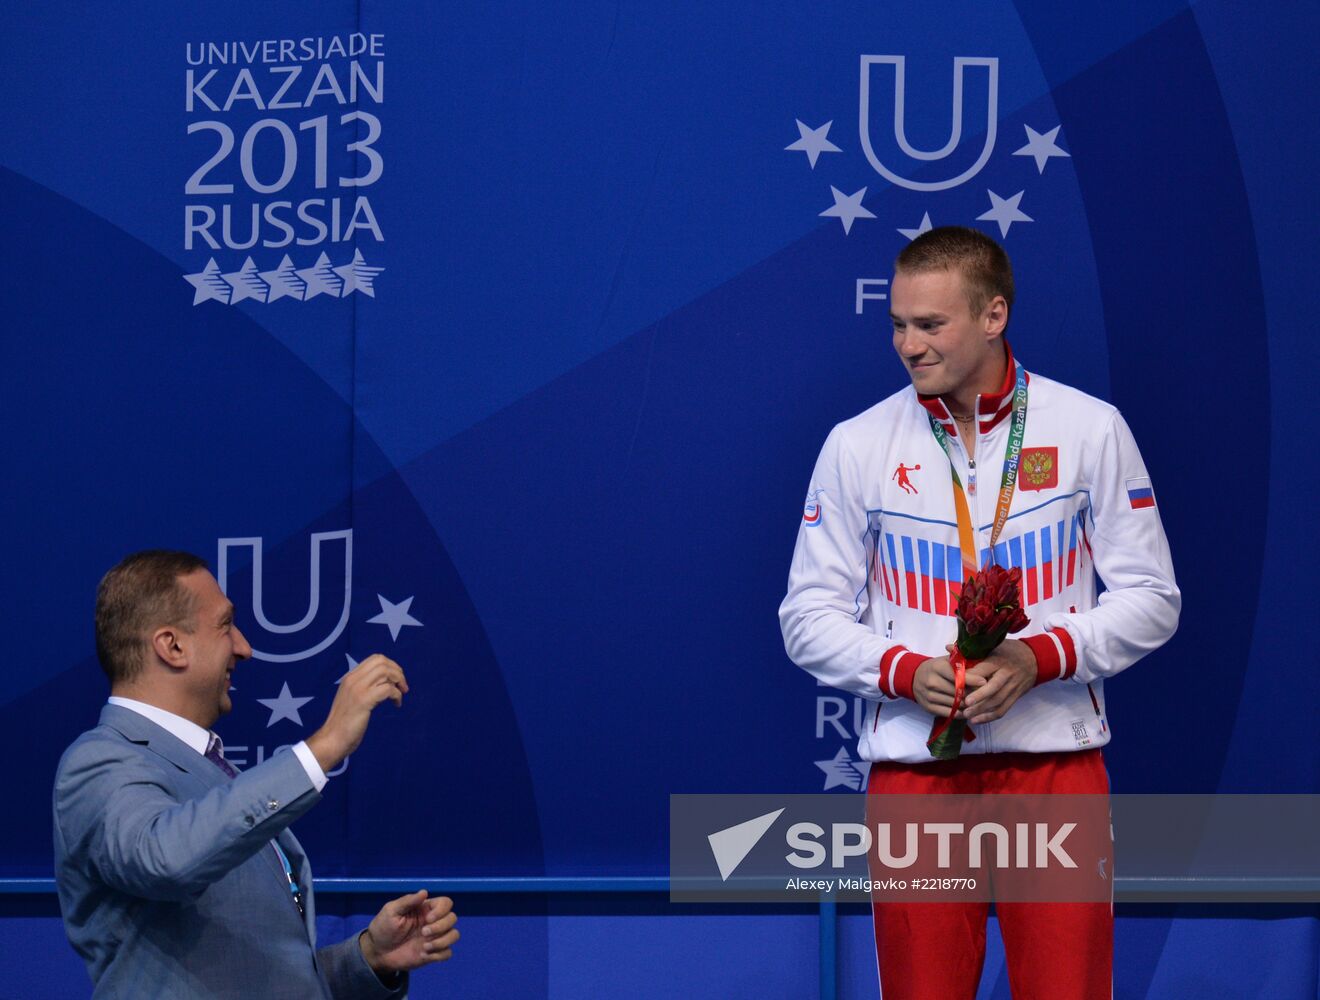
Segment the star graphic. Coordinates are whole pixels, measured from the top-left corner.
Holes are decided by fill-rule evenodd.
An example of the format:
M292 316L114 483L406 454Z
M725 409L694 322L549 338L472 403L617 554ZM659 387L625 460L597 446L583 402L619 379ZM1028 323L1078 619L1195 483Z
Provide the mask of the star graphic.
M397 641L399 633L404 626L423 626L423 624L410 615L409 610L414 597L410 596L399 603L394 603L377 594L381 607L381 612L372 618L368 619L367 623L384 624L388 626L393 641Z
M182 276L196 289L193 302L194 306L210 299L214 299L225 304L229 304L232 290L229 284L225 281L215 260L211 257L202 272Z
M993 221L998 224L1001 234L1001 238L1006 236L1013 222L1029 222L1034 220L1021 211L1019 207L1022 198L1025 192L1021 191L1006 199L1000 197L992 191L986 190L992 202L992 209L977 217L978 220Z
M285 682L278 697L269 699L257 699L258 702L271 710L271 717L267 724L267 729L285 718L300 726L304 725L300 717L299 709L314 698L310 696L298 698L292 695L288 683Z
M347 662L347 669L345 673L334 682L338 686L347 676L348 672L350 672L358 666L360 661L358 661L349 654L345 652L345 658Z
M304 299L309 300L320 294L327 294L336 297L341 295L344 279L331 268L327 254L322 252L312 267L295 271L297 275L306 285Z
M868 188L864 187L850 195L845 196L841 191L831 185L831 190L834 200L833 206L818 214L822 217L835 217L840 219L846 235L850 233L851 226L856 219L861 218L874 219L876 216L861 204Z
M250 256L245 261L239 271L223 274L223 279L234 289L229 304L236 304L248 297L265 303L271 288L258 273L254 262Z
M841 747L833 759L813 762L826 774L824 790L829 790L837 786L842 785L854 790L861 790L864 774L851 759L846 748Z
M904 236L910 241L923 234L929 231L933 228L929 212L925 212L918 227L913 229L898 229L897 231Z
M359 249L350 263L332 269L336 274L342 277L344 282L341 295L345 297L355 290L374 298L374 279L384 271L383 267L367 265Z
M269 287L269 294L266 300L269 303L286 296L303 299L307 289L307 282L300 277L294 267L291 258L286 254L276 269L271 271L259 272L259 276Z
M832 124L832 120L815 129L811 129L800 120L795 119L800 135L799 139L785 147L785 151L802 151L806 153L810 166L814 171L819 155L823 152L841 152L840 148L827 139L827 135Z
M1043 174L1046 163L1051 157L1059 157L1070 158L1070 154L1062 149L1057 144L1057 136L1062 126L1058 126L1044 134L1038 133L1029 126L1024 126L1028 139L1027 144L1014 152L1014 156L1030 156L1034 158L1038 169L1038 173Z

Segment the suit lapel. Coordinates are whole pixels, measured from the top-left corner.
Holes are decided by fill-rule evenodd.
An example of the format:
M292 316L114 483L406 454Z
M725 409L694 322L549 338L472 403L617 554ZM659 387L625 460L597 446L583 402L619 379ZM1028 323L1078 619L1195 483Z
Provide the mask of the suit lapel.
M101 712L100 723L118 732L131 742L141 745L167 761L179 770L199 778L208 786L214 786L228 780L227 776L211 762L165 729L135 711L116 705L105 705Z

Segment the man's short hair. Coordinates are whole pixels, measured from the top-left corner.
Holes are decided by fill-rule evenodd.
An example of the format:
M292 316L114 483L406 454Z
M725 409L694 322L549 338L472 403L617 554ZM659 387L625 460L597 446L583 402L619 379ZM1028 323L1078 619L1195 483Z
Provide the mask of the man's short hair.
M995 240L980 231L965 227L947 226L932 229L912 240L895 259L895 270L909 274L945 270L960 271L973 318L979 316L995 296L1003 296L1011 312L1014 299L1014 284L1011 266L1007 254Z
M191 632L195 629L195 597L179 581L180 577L209 567L204 559L186 552L165 550L145 550L128 556L106 573L98 586L95 609L95 629L98 658L112 684L133 679L144 669L148 635L155 628L169 625Z

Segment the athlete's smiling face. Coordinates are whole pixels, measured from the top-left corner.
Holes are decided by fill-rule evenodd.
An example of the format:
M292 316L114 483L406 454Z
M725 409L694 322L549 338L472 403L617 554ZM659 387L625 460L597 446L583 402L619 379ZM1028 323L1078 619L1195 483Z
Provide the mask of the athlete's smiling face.
M1007 304L1002 296L994 296L977 315L973 315L961 272L955 269L913 272L897 271L890 288L893 345L919 393L952 397L965 407L970 407L977 394L998 391L1005 357L1001 339L1007 320Z

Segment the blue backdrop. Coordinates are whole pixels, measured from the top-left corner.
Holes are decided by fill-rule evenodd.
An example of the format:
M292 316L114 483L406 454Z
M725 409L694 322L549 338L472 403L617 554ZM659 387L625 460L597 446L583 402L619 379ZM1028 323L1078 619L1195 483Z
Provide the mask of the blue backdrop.
M321 875L665 875L670 792L856 790L855 708L786 661L775 622L808 475L828 428L902 386L883 299L893 256L925 224L976 224L1000 238L1013 258L1020 293L1009 335L1025 366L1117 403L1133 428L1150 468L1185 598L1181 630L1169 645L1108 686L1113 787L1124 792L1315 791L1320 760L1304 714L1320 688L1305 638L1315 543L1307 526L1320 474L1304 452L1312 387L1317 146L1311 66L1320 13L1294 5L1150 0L1082 8L1051 3L609 5L326 3L98 6L58 1L6 11L0 51L0 292L8 310L3 345L7 667L0 671L0 742L13 809L0 835L0 877L50 875L49 786L59 752L94 719L106 691L92 652L91 601L98 576L129 550L163 544L210 558L259 657L236 673L235 710L218 728L239 762L254 763L315 730L346 667L376 650L403 662L414 690L401 712L387 711L299 831ZM1308 913L1248 923L1247 910L1187 921L1162 910L1119 932L1125 995L1166 996L1204 972L1203 949L1273 950L1281 979L1265 996L1316 996L1317 923ZM564 958L554 912L518 917L535 994L586 996L545 970ZM1232 962L1205 995L1246 996L1260 979Z

